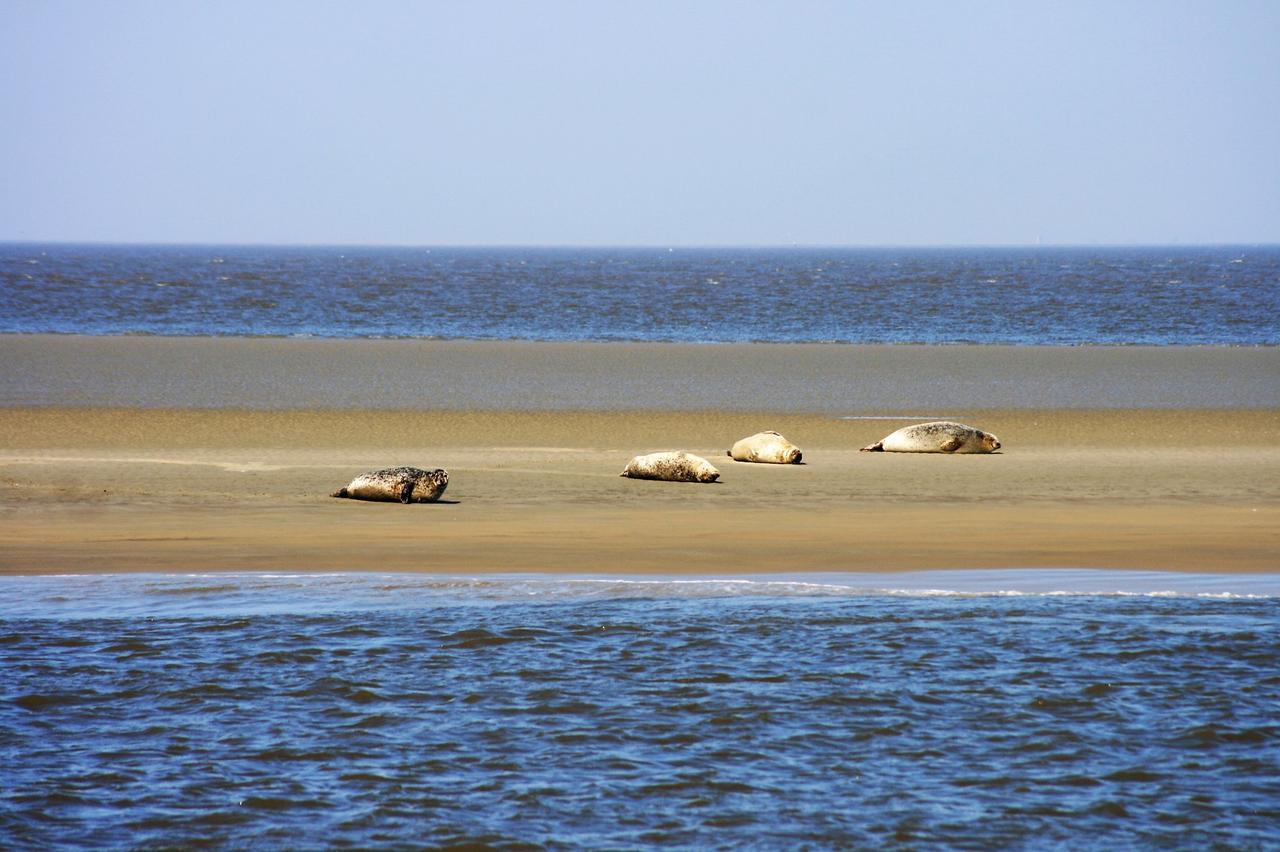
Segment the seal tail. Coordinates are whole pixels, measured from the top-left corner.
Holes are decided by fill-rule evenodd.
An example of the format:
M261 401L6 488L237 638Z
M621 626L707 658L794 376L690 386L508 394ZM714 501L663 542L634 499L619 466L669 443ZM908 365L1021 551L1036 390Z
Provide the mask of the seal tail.
M349 498L349 493L347 487L341 487L338 491L334 492L329 496L333 498Z
M865 452L883 452L884 450L882 440L862 448L860 451Z

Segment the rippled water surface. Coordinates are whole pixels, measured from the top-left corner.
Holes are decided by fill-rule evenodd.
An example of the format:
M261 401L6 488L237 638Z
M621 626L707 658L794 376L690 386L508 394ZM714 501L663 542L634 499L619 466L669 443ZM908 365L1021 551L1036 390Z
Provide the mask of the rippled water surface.
M393 575L0 577L0 846L11 848L155 846L360 846L471 843L536 847L932 845L1063 847L1273 847L1280 842L1280 585L1275 579L1032 572L1007 574L906 575L885 580L857 576L692 581L517 577L457 579Z
M1280 344L1280 247L1008 249L478 249L153 247L0 244L0 332L198 335L307 335L323 337L413 337L550 340L641 340L695 342L798 341L869 343L1122 344Z

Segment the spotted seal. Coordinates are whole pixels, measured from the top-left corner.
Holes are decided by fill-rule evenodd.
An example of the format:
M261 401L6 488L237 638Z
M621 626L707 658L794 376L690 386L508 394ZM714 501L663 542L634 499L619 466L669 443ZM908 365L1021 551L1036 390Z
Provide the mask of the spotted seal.
M720 475L718 470L702 457L681 451L653 453L634 457L620 475L624 477L655 480L708 483L716 481Z
M357 476L346 486L333 493L331 497L375 501L396 501L407 504L412 502L425 503L437 501L448 486L448 472L443 469L425 470L412 467L396 467L364 473Z
M904 427L894 432L880 441L865 447L861 451L882 452L948 453L972 454L993 452L1002 446L996 436L966 425L947 421L936 421Z
M800 464L803 457L801 450L776 431L764 431L737 441L726 454L736 461L779 464Z

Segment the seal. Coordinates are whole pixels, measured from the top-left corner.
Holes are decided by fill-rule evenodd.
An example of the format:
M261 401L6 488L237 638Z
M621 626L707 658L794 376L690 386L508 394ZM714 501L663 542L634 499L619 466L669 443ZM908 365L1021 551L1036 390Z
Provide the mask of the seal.
M965 454L991 453L1002 446L996 436L963 424L946 421L936 421L904 427L894 432L880 441L861 449L865 452L901 452Z
M427 503L437 501L447 488L449 476L445 469L425 470L412 467L396 467L364 473L356 476L348 485L329 495L336 498L407 503Z
M764 431L737 441L727 453L734 461L778 464L800 464L803 457L801 450L776 431Z
M655 453L633 457L620 476L632 478L670 481L711 483L719 478L719 471L704 458L681 451Z

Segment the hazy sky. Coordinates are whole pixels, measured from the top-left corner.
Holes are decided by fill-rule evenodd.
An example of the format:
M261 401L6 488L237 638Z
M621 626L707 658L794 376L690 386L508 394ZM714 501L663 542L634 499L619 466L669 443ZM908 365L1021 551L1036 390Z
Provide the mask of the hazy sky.
M51 2L0 0L0 239L186 242L462 244L853 244L1280 242L1280 2L705 2L349 2Z

